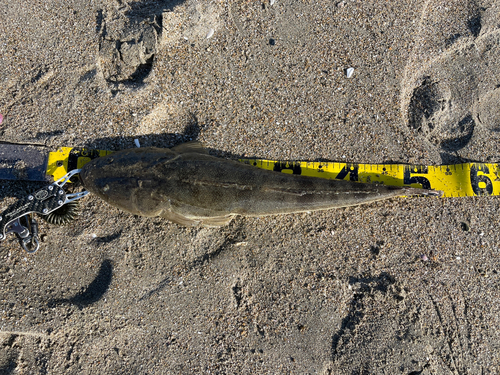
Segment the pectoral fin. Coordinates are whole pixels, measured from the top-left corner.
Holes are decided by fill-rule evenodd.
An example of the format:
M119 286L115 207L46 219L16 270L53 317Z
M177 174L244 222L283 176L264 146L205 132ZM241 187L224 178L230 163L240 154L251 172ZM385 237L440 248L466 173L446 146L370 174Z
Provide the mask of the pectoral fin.
M188 218L178 213L167 210L162 212L159 216L163 217L172 222L184 226L196 226L200 224L205 227L219 227L227 224L233 219L233 215L224 216L207 218L193 219Z
M210 218L206 218L202 219L202 225L205 227L218 227L223 226L227 224L232 220L233 216L234 215L229 215L227 216L216 217Z
M168 210L164 210L159 216L163 217L172 222L183 226L196 226L200 224L200 220L196 220L190 219L180 214Z

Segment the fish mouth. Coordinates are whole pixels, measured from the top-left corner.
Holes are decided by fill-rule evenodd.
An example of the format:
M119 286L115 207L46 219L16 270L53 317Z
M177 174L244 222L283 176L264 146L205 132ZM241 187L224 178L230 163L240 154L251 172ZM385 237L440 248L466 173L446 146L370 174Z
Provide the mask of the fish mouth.
M95 190L95 187L98 186L99 182L97 181L101 180L96 175L95 171L94 166L88 165L92 162L88 162L82 169L79 174L80 180L82 184L87 190L91 191Z
M100 195L105 195L110 189L110 178L100 178L96 176L93 169L88 167L88 164L84 166L84 167L80 173L80 179L85 189L95 194Z

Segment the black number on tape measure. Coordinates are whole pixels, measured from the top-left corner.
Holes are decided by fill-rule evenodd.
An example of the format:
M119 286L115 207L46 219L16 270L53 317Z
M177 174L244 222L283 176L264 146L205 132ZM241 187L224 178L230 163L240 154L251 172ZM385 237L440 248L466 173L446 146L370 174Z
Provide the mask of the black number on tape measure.
M484 174L489 174L489 168L484 164L473 164L470 169L470 175L471 185L474 192L477 196L492 195L493 191L493 186L491 180L486 176ZM482 176L477 173L482 172Z
M274 165L273 170L277 172L281 172L284 170L291 170L292 174L296 174L300 175L302 171L299 163L281 162L276 162Z
M338 174L335 178L336 179L343 180L349 173L349 180L352 181L358 181L358 171L359 167L357 164L347 163Z
M68 156L68 171L79 168L78 167L78 159L81 157L87 158L94 159L100 156L100 155L98 150L91 149L93 150L88 149L72 148Z
M428 172L427 167L423 166L405 166L404 173L404 185L410 185L416 183L421 184L423 189L430 189L431 185L429 181L426 177L420 176L412 176L412 174L427 174Z

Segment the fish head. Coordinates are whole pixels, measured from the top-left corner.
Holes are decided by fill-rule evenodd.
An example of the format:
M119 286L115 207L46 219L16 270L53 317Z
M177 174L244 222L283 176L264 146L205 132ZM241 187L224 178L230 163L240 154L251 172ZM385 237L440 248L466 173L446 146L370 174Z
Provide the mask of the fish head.
M94 170L92 174L88 169L85 173L81 174L81 178L86 189L106 202L114 206L129 212L135 213L135 207L134 200L138 186L138 182L136 178L130 177L119 177L103 175Z
M153 178L155 166L175 158L177 154L168 149L144 148L119 151L103 157L97 158L85 164L80 173L80 178L84 187L89 191L113 206L135 214L141 214L149 217L148 212L144 212L141 203L143 197L153 191L157 181Z

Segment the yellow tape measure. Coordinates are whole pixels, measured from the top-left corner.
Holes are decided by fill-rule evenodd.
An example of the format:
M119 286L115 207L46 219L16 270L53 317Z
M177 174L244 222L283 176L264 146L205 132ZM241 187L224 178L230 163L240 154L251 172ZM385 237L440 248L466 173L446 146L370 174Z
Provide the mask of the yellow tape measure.
M378 183L393 186L409 186L421 188L440 190L444 192L444 197L454 197L500 195L500 169L499 164L473 163L467 163L451 165L431 166L395 164L365 164L324 162L304 162L296 161L292 162L255 159L240 159L240 161L261 168L280 172L331 179L340 179L370 183Z
M240 159L239 161L261 168L278 172L331 179L340 179L370 183L376 183L394 186L409 186L429 189L442 190L445 197L484 196L500 195L500 165L488 163L467 163L451 165L431 166L395 164L364 164L327 162L275 161L259 159ZM49 154L46 173L56 180L63 176L72 169L78 169L94 158L107 155L113 151L63 147L58 150Z
M86 148L82 148L60 147L57 151L49 153L47 162L46 175L52 176L55 181L66 175L70 171L74 169L80 169L88 162L97 157L101 157L111 153L112 151L88 149Z

